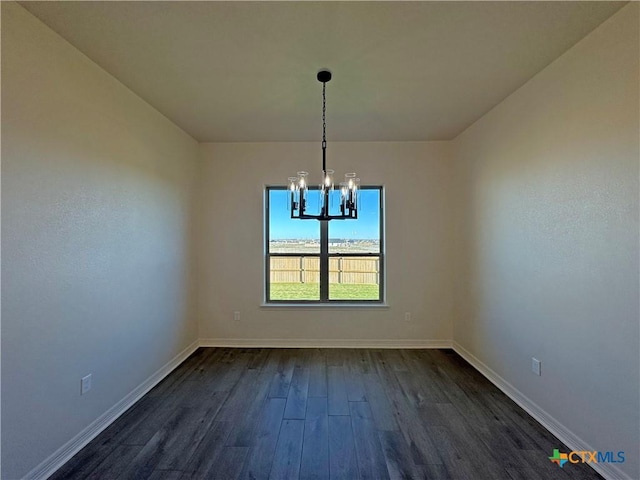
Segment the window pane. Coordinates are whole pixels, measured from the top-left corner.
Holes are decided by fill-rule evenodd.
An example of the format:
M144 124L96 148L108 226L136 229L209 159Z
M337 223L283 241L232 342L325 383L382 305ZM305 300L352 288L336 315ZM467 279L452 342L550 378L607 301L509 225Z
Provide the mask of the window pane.
M293 256L278 256L270 257L270 296L269 300L320 300L319 268L320 262L319 257L313 256L291 255Z
M320 253L320 226L318 221L312 220L295 220L290 218L290 208L288 204L289 198L289 190L271 189L269 192L269 253Z
M266 244L267 276L267 301L295 302L300 301L322 302L329 301L382 301L383 274L381 267L383 262L381 230L382 218L382 190L378 187L363 187L359 192L359 220L335 220L327 223L327 229L321 229L322 223L314 219L304 220L290 218L290 191L280 188L267 188L267 224L268 236ZM309 214L319 213L319 192L310 189L308 199ZM325 272L320 252L322 241L329 252L328 259L329 269ZM332 191L338 198L330 201L332 214L339 213L339 191ZM328 283L327 297L320 296L320 284Z
M329 253L380 253L380 189L364 189L359 190L358 213L358 220L338 220L329 222Z
M352 257L334 256L329 258L329 300L380 300L380 266L381 258L378 256Z

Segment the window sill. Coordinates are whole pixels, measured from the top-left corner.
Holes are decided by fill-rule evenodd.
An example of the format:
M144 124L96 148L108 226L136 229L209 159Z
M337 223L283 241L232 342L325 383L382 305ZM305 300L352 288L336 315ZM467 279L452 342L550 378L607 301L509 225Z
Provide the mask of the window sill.
M348 302L342 303L269 303L263 302L260 306L260 308L276 309L286 309L297 308L304 309L308 308L313 309L339 309L343 308L348 309L374 309L378 308L387 309L391 307L386 303L373 303L369 304L357 303L350 303Z

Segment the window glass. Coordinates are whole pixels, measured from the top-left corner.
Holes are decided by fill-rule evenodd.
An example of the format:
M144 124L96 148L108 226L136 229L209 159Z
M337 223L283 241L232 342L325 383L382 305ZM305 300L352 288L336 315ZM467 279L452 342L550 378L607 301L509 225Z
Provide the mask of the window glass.
M329 270L330 274L329 287L329 300L379 300L380 296L380 256L355 257L338 255L330 257L329 262Z
M298 255L296 256L270 256L270 299L278 301L283 300L295 301L304 300L320 300L319 265L319 256L313 257Z
M281 189L269 189L269 253L311 253L320 254L320 222L312 220L298 220L290 218L289 191ZM312 198L308 204L312 204Z
M266 301L271 302L311 302L318 303L347 301L352 302L382 302L384 273L382 240L382 187L362 187L359 192L358 219L328 221L326 229L321 228L322 222L314 219L291 219L289 191L281 187L268 187L267 191L266 286ZM316 191L310 190L308 198L308 213L315 214L319 212L319 196ZM339 194L337 200L332 197L330 210L332 214L339 214ZM333 209L333 203L338 203L338 210Z
M358 206L358 220L337 220L329 222L329 253L380 253L380 189L361 189L359 193Z

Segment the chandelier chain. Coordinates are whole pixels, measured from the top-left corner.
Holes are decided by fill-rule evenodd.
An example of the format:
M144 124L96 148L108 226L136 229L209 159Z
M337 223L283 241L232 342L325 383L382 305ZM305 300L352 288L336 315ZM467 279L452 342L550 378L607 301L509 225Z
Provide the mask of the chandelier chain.
M326 146L326 92L326 84L327 83L323 82L323 89L322 94L323 100L322 121L323 119L323 132L322 147L325 148Z

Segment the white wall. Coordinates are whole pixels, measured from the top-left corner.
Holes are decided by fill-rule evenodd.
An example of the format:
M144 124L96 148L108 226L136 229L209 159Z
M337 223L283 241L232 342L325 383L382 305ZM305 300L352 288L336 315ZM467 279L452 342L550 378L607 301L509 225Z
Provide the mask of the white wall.
M197 143L18 5L2 1L2 455L3 479L17 479L34 468L196 339L198 326L189 311L190 199L198 153ZM79 396L81 376L93 373L93 389L86 396Z
M620 466L632 478L639 478L638 463L639 435L639 231L638 4L632 3L621 10L457 138L454 143L458 171L461 215L455 238L463 240L457 280L454 340L593 448L626 452L626 462ZM542 377L535 376L530 369L532 355L542 360Z
M338 172L357 171L365 184L384 184L387 196L386 211L387 297L389 308L311 308L295 309L260 307L264 294L263 186L284 184L287 177L302 169L309 171L311 176L320 177L321 151L319 143L275 143L201 144L202 166L199 190L198 309L201 338L248 344L254 339L259 344L316 344L325 339L335 345L373 342L451 340L452 280L451 258L452 206L451 176L453 171L448 143L342 143L328 142L328 165ZM239 325L232 321L234 310L242 312ZM403 319L406 311L413 313L413 321L407 324Z

